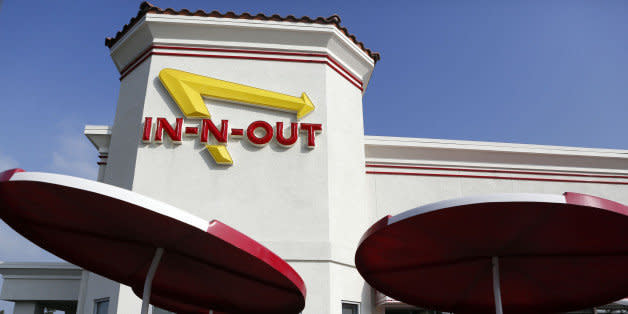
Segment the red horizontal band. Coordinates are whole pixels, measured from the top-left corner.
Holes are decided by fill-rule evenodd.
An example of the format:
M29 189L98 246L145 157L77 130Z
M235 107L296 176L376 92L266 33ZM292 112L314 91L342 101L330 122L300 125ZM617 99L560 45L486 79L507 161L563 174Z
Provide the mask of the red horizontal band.
M326 64L333 69L340 75L363 92L363 82L341 65L337 60L326 54L272 51L236 49L212 48L152 45L146 49L136 58L120 71L121 75L119 80L122 80L149 57L153 55L182 56L215 58L238 59L293 62L312 63ZM248 56L239 56L217 55L186 53L162 52L156 52L152 49L165 49L176 50L199 51L236 53L260 54L271 55L310 57L323 57L328 60L309 60L289 58L258 57Z
M624 179L628 179L628 176L612 175L603 175L581 174L574 173L554 172L532 171L505 170L489 169L458 168L450 167L439 167L417 166L398 166L394 165L372 164L366 164L366 167L381 168L409 169L432 170L456 171L475 172L498 173L518 174L541 175L562 176L585 177L610 178Z
M160 49L181 50L203 51L218 52L240 53L259 54L288 55L286 56L318 57L322 57L326 58L338 67L350 77L363 86L363 82L358 78L352 74L346 69L336 60L330 56L326 54L320 53L304 53L294 52L274 51L256 50L236 49L214 48L190 47L175 46L171 46L153 45L152 48Z
M149 57L153 54L151 52L147 52L146 54L141 55L142 58L137 62L133 64L132 62L131 66L132 65L127 71L122 73L119 79L120 81L122 80L128 75L136 68L141 64Z
M402 172L390 172L370 171L366 171L367 174L399 175L410 176L427 176L450 177L472 178L485 179L495 179L510 180L533 181L562 182L573 183L582 183L603 184L607 184L628 185L628 182L601 181L591 180L578 180L556 179L546 178L524 177L516 177L494 176L469 175L455 174L422 173Z
M171 46L153 45L152 48L159 49L182 50L200 51L219 52L239 53L260 54L288 55L289 56L315 57L327 57L327 54L309 53L288 52L278 51L252 50L242 49L211 48L193 47L175 46Z
M125 74L131 67L135 68L137 66L133 66L137 63L139 63L143 62L144 57L153 49L153 46L150 46L144 50L132 61L126 65L123 69L119 71L121 75L125 75ZM138 62L138 61L142 59L142 61Z

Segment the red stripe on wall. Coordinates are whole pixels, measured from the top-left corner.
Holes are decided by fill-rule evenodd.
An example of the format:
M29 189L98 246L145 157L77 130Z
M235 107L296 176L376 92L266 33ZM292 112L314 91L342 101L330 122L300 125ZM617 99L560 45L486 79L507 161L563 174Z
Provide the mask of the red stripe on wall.
M145 50L124 68L120 72L120 81L136 68L150 56L155 55L183 56L216 58L239 59L292 62L313 63L326 64L361 91L363 91L363 82L351 73L330 56L326 54L289 52L236 49L212 48L173 46L153 45ZM221 55L199 54L164 52L156 52L152 49L165 49L176 50L199 51L216 52L239 53L259 54L272 55L310 57L323 57L328 60L309 60L289 58L258 57L248 56L233 56Z
M217 52L240 53L259 54L282 55L291 56L314 57L322 57L326 58L341 69L347 75L353 79L361 85L363 85L363 82L346 69L336 60L330 56L326 54L322 53L304 53L294 52L272 51L258 50L236 49L214 48L191 47L177 46L170 46L154 45L153 48L161 49L180 50L202 51Z
M358 78L355 76L341 65L340 63L330 56L329 55L325 55L327 59L331 60L330 61L341 69L348 75L356 81L362 86L363 86L363 81Z
M399 172L390 172L370 171L366 171L367 174L395 175L414 176L426 176L449 177L474 178L483 179L495 179L510 180L533 181L560 182L575 183L584 183L603 184L607 184L628 185L628 182L599 181L591 180L577 180L557 179L545 178L523 177L513 177L491 176L470 175L454 174L423 173Z
M119 79L120 81L122 80L128 75L136 68L140 65L153 54L150 51L149 53L145 55L136 63L130 67L128 71L123 73L120 77Z
M609 178L628 179L628 176L612 175L604 175L582 174L574 173L554 172L532 171L505 170L489 169L460 168L448 167L440 167L418 166L398 166L394 165L372 164L366 164L366 167L379 168L409 169L430 170L458 171L473 172L500 173L517 174L540 175L563 176L586 177Z
M326 64L344 78L350 83L356 87L361 91L363 91L361 84L359 85L348 77L338 69L327 61L326 60Z
M151 54L155 55L178 56L204 57L215 58L238 59L262 60L273 61L282 61L295 62L318 63L327 63L323 60L315 60L293 59L282 58L262 57L243 56L223 55L219 55L197 54L181 53L160 52L152 52Z
M326 57L326 54L318 53L304 53L294 52L274 51L256 50L238 49L216 48L189 47L181 46L174 46L152 45L153 48L161 49L182 50L200 51L219 52L239 53L262 54L286 55L291 56L316 57Z
M138 63L138 60L142 59L153 50L153 46L149 46L148 48L143 51L134 59L123 68L120 72L121 75L125 75L125 71L126 73L131 67L135 68L137 66L134 64Z

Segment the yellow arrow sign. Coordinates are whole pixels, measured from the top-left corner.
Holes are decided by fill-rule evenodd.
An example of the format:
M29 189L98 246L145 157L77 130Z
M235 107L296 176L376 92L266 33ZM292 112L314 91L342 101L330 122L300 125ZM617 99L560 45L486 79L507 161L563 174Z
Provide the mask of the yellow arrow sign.
M193 118L209 118L210 114L201 96L268 108L282 111L295 112L298 120L308 114L316 108L305 93L302 93L301 97L296 97L284 94L208 77L168 68L160 71L159 78L186 117Z
M166 68L160 71L159 78L184 115L189 118L210 118L210 114L203 100L202 96L268 108L282 111L295 112L298 120L312 112L315 108L305 92L300 98L284 94L208 77L173 69ZM206 145L206 148L216 163L224 165L232 165L233 161L225 145Z

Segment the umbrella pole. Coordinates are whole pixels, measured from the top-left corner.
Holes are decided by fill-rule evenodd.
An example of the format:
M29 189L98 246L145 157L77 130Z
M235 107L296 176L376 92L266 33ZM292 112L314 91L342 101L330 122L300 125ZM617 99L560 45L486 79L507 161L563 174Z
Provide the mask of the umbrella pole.
M493 291L494 299L496 314L503 314L501 294L500 286L499 271L499 260L497 256L492 256L492 264L493 286Z
M148 314L148 310L150 302L150 298L151 292L152 282L163 253L163 248L157 248L157 249L153 258L147 274L145 279L143 291L142 301L141 314Z

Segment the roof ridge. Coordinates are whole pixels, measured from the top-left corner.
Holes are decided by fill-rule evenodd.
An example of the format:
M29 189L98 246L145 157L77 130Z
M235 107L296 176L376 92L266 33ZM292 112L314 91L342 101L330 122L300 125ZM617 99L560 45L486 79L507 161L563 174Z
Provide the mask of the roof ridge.
M176 10L172 8L162 9L146 1L140 4L138 12L136 16L131 18L128 24L123 25L122 30L118 31L114 37L106 37L105 44L109 49L117 42L143 17L148 13L174 15L196 16L241 19L259 20L268 21L280 21L300 23L335 25L338 29L354 43L358 46L372 58L375 63L380 60L381 56L378 52L374 52L369 49L352 34L350 34L346 27L340 25L342 19L336 13L328 17L320 17L312 18L308 16L303 16L298 18L293 15L289 15L285 17L275 14L268 16L266 14L260 13L253 15L247 12L239 14L229 11L223 14L216 10L210 12L206 12L200 9L193 12L187 9Z

